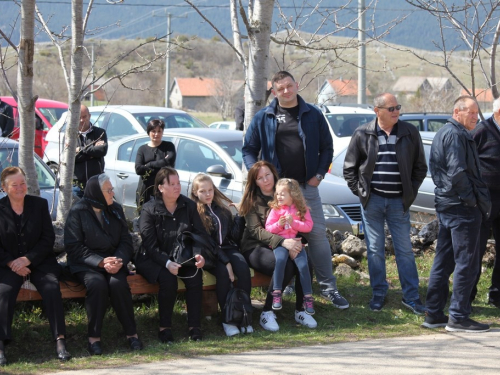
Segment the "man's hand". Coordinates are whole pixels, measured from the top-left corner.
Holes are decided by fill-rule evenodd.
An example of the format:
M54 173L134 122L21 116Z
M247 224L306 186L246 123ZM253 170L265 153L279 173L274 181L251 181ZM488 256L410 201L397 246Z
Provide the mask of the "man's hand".
M25 268L31 264L31 263L27 257L20 257L8 263L8 265L11 269L14 272L18 274L21 269Z
M322 182L314 176L315 177L313 177L309 180L307 182L308 185L316 187Z

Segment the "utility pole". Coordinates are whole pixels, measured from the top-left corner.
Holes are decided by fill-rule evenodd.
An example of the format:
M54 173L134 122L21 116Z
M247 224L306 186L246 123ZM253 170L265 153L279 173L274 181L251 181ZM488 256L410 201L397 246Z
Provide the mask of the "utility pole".
M365 33L365 0L358 0L358 40L360 47L358 51L358 104L366 104L366 56Z
M166 54L166 69L165 92L165 107L168 108L169 106L170 81L170 52L171 30L171 13L167 13L167 42L166 49L167 47Z
M94 45L92 42L91 55L91 80L92 84L91 85L91 89L90 106L94 106L94 79L95 81L94 68L95 63L94 56Z

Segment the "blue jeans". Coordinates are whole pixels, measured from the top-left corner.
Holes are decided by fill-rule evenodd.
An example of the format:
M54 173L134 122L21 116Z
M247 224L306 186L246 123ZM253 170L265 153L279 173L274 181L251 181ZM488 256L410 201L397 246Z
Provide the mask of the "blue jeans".
M299 233L307 239L309 250L309 256L313 265L316 277L321 289L321 293L325 294L337 288L336 283L336 279L333 273L331 248L326 235L326 224L323 212L322 204L318 187L300 184L301 190L306 200L307 205L310 209L311 216L314 224L310 233Z
M450 319L454 322L460 322L468 318L471 312L470 297L475 283L480 261L479 254L479 236L482 219L482 215L477 207L468 207L460 205L455 205L437 212L439 227L435 256L430 276L426 300L426 309L429 315L436 317L442 317L449 293L449 277L453 272L453 290L449 309Z
M279 246L273 250L276 259L276 263L273 275L273 290L282 290L283 281L286 264L289 257L289 251L283 247ZM293 261L296 265L299 272L300 279L304 295L312 295L312 289L311 276L309 271L307 254L304 248L302 250Z
M419 298L418 290L419 282L415 260L410 239L410 220L409 211L404 212L402 198L385 198L372 193L366 207L362 209L362 215L365 233L365 239L367 246L367 255L371 286L373 295L385 297L388 290L388 283L386 279L385 238L384 223L386 222L392 236L395 253L395 257L404 299L408 301L413 301Z

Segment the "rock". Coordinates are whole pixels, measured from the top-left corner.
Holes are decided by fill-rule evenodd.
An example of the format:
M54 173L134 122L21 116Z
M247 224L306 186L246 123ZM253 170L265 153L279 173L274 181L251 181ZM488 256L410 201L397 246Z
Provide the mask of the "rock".
M351 257L355 258L359 258L363 256L363 254L367 252L365 241L353 235L348 235L348 237L342 242L341 247L343 253Z
M370 277L368 273L361 271L355 271L360 277L362 279L370 279Z
M425 245L431 243L437 239L437 236L439 228L438 220L436 219L435 219L424 226L420 232L418 234L419 237L421 237L421 242Z
M55 235L54 252L57 254L63 253L65 251L64 244L64 224L56 221L52 223L54 229Z
M341 264L346 264L350 266L352 268L358 268L359 264L356 260L349 256L345 254L341 254L339 255L335 255L332 259L332 263L336 266L340 265Z
M395 255L394 246L392 239L392 236L386 234L385 241L385 249L388 254ZM387 234L387 231L386 232Z
M348 277L353 274L354 270L349 266L347 264L341 263L335 269L334 274L337 276L343 276Z
M332 255L336 254L340 254L342 252L341 245L345 238L345 237L340 231L336 230L332 232L331 230L327 228L326 231L326 235L330 245Z

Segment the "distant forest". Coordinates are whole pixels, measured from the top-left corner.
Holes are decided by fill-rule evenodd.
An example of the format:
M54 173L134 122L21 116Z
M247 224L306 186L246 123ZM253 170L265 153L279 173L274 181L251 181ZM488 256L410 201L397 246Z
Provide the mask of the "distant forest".
M174 35L200 36L207 39L217 34L189 4L181 0L125 0L119 4L112 5L103 0L96 0L90 19L87 38L104 39L124 39L147 38L153 36L162 36L167 34L167 12L172 15L171 28ZM434 17L424 11L416 9L403 0L365 0L365 4L368 8L372 3L377 3L376 12L370 9L367 13L366 24L373 22L382 29L384 25L396 19L407 18L391 30L384 41L419 49L436 50L432 41L440 37L438 25ZM228 0L191 0L223 34L232 41ZM71 23L71 13L70 0L37 0L38 5L46 19L50 19L50 24L54 32L59 32ZM0 27L5 33L10 34L14 44L19 42L19 24L20 20L19 7L13 0L0 0ZM285 16L297 19L297 15L304 15L311 11L313 6L319 4L320 10L346 5L348 1L331 0L319 2L293 0L280 0L279 4ZM352 0L340 14L338 19L340 23L354 18L357 12L358 0ZM462 44L457 33L451 32L446 33L447 42L459 49ZM302 31L313 32L322 19L318 16L307 21ZM40 31L36 38L38 42L48 41L47 35ZM336 36L355 36L356 32L352 30L346 30ZM278 21L278 2L277 0L273 17ZM332 23L326 26L325 31L333 31L336 26ZM450 4L457 1L449 0ZM4 46L6 42L0 39Z

